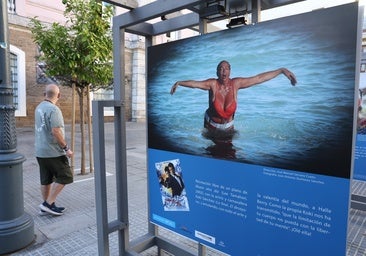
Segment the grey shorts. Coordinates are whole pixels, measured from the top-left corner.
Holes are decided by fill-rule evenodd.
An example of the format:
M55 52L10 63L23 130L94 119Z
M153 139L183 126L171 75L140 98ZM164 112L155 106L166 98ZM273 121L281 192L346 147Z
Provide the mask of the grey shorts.
M48 185L54 182L61 184L69 184L73 182L73 173L70 166L68 158L65 156L58 156L60 157L47 158L43 158L37 157L38 162L40 170L40 179L41 185Z

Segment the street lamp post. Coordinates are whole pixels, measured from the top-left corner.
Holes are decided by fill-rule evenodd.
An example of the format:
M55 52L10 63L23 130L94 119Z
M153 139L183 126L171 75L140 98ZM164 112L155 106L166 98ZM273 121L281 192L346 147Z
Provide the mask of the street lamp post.
M24 156L16 152L17 141L16 137L15 116L15 107L13 101L13 89L10 82L10 55L8 39L8 22L7 18L8 14L7 3L8 0L1 0L0 11L0 254L9 253L23 248L31 243L34 239L34 222L31 216L24 211L23 184L23 173L22 164L25 160Z

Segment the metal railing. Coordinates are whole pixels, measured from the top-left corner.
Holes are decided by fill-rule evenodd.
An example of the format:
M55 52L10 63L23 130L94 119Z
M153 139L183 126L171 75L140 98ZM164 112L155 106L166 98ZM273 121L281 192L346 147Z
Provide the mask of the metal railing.
M8 0L8 13L14 13L12 14L16 13L16 0Z

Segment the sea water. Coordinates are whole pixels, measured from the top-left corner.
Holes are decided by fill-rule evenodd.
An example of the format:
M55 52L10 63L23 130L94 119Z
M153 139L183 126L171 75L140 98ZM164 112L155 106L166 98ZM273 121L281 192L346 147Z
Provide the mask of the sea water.
M313 24L309 20L302 25L279 22L270 24L256 25L198 37L149 49L148 96L148 116L149 128L153 131L149 134L159 139L149 138L149 146L186 153L211 157L212 153L209 148L216 145L202 135L204 113L208 106L208 92L203 90L187 88L179 86L174 95L170 95L170 89L176 81L187 80L203 80L216 77L216 66L222 59L231 63L231 77L250 77L262 72L284 67L292 71L297 78L297 85L293 87L284 74L262 84L238 91L237 106L235 117L235 128L238 134L231 140L234 160L255 164L287 166L297 168L312 161L319 164L310 164L308 168L322 168L321 161L330 161L336 163L340 157L349 159L349 155L344 156L351 143L353 119L355 80L355 46L353 32L340 28L335 29L331 24Z

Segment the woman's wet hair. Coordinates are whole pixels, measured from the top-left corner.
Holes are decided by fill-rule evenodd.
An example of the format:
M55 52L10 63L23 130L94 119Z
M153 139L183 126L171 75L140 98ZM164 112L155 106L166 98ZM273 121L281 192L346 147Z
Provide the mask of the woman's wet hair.
M219 73L219 70L222 64L225 63L229 66L229 70L231 70L231 66L229 62L225 60L222 60L222 62L221 60L217 66L217 77Z

